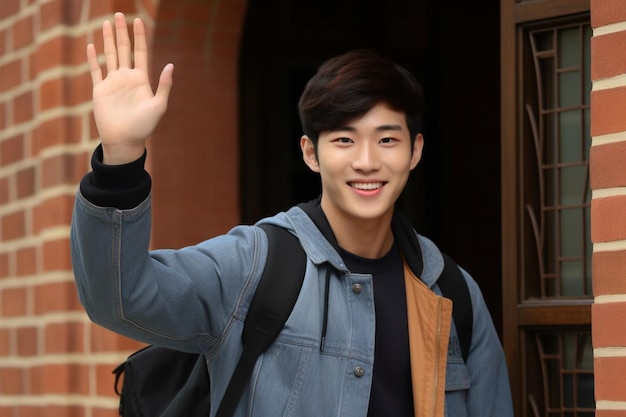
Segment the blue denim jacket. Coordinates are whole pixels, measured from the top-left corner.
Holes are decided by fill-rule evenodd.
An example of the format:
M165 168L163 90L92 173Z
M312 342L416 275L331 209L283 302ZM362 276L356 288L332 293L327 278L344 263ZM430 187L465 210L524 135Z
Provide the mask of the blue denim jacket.
M267 250L266 234L255 226L237 226L228 233L182 249L149 251L151 219L151 202L149 198L132 210L96 207L79 194L76 199L71 227L71 249L74 272L81 301L93 322L133 339L205 355L212 383L212 401L215 405L222 397L242 350L241 334L248 307L264 267ZM371 276L349 272L338 254L302 210L297 207L261 221L277 224L297 234L308 258L307 268L302 290L291 315L277 340L259 359L249 385L237 409L236 416L366 417L373 365L375 320ZM504 354L479 288L473 279L463 270L471 294L474 316L472 343L468 360L463 361L453 325L451 331L446 372L445 417L507 417L513 415ZM419 236L425 268L420 279L439 295L436 281L443 268L442 255L432 242ZM329 321L324 352L320 351L326 264L333 266L330 287ZM354 283L361 283L361 292L352 291Z

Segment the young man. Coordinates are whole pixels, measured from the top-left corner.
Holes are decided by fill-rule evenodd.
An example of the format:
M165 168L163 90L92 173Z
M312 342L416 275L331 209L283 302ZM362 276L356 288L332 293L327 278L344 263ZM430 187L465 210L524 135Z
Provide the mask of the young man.
M372 53L357 50L325 62L308 84L298 105L305 134L300 141L304 162L322 178L321 199L259 221L279 225L297 236L307 256L307 268L301 293L287 324L272 346L262 355L237 409L236 416L285 416L502 417L513 416L504 353L477 284L463 271L471 296L473 323L471 349L466 361L462 358L451 315L452 301L442 297L437 283L445 262L435 245L401 221L393 206L422 155L423 138L420 132L421 88L407 71ZM226 234L183 249L149 251L151 214L149 174L144 171L145 141L164 112L172 83L173 65L164 67L156 94L152 94L147 75L147 49L143 22L134 20L134 62L124 15L115 14L115 33L109 21L102 25L107 74L103 80L93 44L87 48L93 83L94 116L102 140L92 159L93 171L84 177L75 203L71 239L74 270L81 300L92 320L112 330L141 341L205 355L211 379L213 404L219 404L242 350L241 333L250 301L265 265L267 237L257 226L238 226ZM413 247L402 243L401 235L416 243ZM409 260L420 268L408 268Z

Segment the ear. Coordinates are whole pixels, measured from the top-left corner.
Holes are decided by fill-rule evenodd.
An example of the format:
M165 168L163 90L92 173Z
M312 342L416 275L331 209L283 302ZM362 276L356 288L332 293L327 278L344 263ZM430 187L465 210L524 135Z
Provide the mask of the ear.
M300 145L304 161L309 168L314 172L318 173L320 172L319 165L315 151L315 147L313 142L307 135L301 136Z
M413 147L413 151L410 164L410 169L413 170L418 164L421 159L424 142L423 135L420 133L418 133L415 138Z

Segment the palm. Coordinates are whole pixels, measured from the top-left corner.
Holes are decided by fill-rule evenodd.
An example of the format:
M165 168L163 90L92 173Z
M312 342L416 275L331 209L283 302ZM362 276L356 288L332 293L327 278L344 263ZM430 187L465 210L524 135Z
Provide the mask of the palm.
M93 108L96 124L102 140L106 145L119 143L144 141L146 137L150 135L164 111L163 103L156 101L148 80L147 74L136 69L122 68L112 73L109 73L106 79L93 87Z

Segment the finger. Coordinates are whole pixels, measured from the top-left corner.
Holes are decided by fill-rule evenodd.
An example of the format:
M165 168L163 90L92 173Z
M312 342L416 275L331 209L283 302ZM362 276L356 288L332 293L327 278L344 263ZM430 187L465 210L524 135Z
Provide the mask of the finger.
M148 52L147 45L145 28L143 23L141 19L137 18L133 22L134 44L134 62L135 68L140 69L147 72L148 66Z
M123 13L118 12L114 15L117 43L117 54L119 67L131 67L131 47L127 24Z
M92 80L92 83L94 86L102 81L102 73L100 65L98 61L95 46L92 44L87 44L87 58L90 69L91 76Z
M164 68L160 76L159 81L155 95L155 99L159 102L163 111L167 108L167 104L169 97L170 92L173 84L173 74L174 68L173 64L169 63Z
M117 51L112 26L110 21L105 21L102 28L103 36L104 50L107 72L116 70L118 66Z

